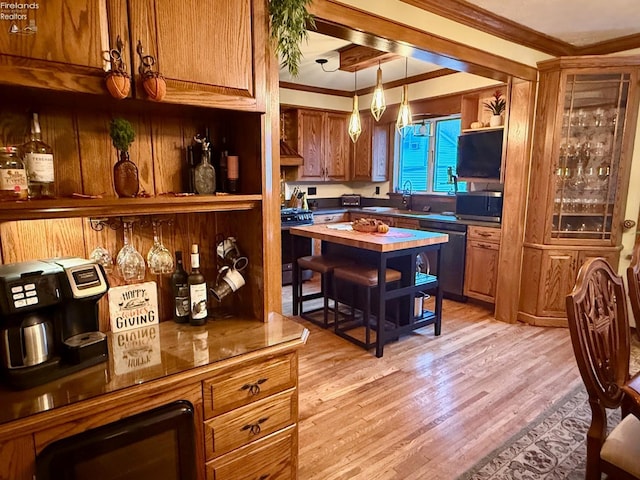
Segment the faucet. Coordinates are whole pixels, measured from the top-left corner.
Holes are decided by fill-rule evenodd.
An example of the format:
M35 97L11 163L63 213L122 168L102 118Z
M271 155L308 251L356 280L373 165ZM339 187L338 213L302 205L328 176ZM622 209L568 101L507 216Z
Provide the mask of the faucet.
M412 209L411 208L410 202L411 198L412 188L412 184L411 180L407 180L403 183L402 192L402 206L408 210ZM408 188L407 190L407 186L408 184Z

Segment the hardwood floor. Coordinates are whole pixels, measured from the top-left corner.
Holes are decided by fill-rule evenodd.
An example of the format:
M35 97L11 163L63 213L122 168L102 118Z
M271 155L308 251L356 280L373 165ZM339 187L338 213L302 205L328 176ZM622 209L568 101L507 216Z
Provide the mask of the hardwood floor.
M301 351L299 403L300 415L299 457L299 480L367 479L426 480L433 479L452 480L529 423L541 412L580 382L567 329L536 327L520 324L511 325L494 320L490 310L476 304L444 301L442 335L434 338L432 325L385 346L384 358L377 359L372 351L368 352L298 317L293 317L311 331L308 343ZM283 287L283 306L286 315L291 313L291 287ZM305 284L305 289L316 287L312 282Z

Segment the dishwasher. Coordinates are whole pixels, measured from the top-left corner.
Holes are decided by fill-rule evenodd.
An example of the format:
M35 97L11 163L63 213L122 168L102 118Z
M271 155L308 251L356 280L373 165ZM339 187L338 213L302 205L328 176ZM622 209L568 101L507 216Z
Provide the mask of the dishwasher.
M424 253L417 263L420 270L438 276L443 292L444 297L460 301L466 301L464 294L464 278L466 254L466 247L467 225L448 221L442 221L427 219L422 219L419 223L420 230L447 234L449 238L448 242L442 245L440 252L440 271L438 271L438 265L435 251Z

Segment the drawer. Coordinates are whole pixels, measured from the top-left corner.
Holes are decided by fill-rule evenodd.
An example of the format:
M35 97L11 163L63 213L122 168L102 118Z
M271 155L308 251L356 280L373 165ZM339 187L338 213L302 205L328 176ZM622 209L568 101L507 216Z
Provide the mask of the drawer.
M276 480L292 480L296 478L297 467L294 452L297 452L297 426L290 426L283 430L259 440L247 447L235 450L206 464L206 480L257 480L261 479Z
M323 214L314 214L313 219L315 224L335 223L348 221L348 213L344 212L343 213Z
M501 238L501 229L499 228L484 227L478 226L468 226L468 236L469 240L477 240L484 241L495 242L499 243Z
M296 388L291 389L212 418L204 422L206 455L206 460L211 460L232 450L248 444L295 423L297 418L297 393Z
M232 370L226 374L221 374L203 382L203 392L204 414L206 419L295 386L297 375L297 364L293 353Z

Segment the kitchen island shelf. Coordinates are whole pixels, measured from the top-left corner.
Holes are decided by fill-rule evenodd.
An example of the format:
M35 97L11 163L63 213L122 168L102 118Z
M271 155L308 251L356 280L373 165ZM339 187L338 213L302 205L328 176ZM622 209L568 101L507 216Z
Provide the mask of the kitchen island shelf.
M144 198L69 199L37 200L6 204L8 208L0 210L0 222L21 220L67 218L80 217L101 217L170 214L183 213L224 212L255 209L262 201L262 195L257 194L249 195L198 195L179 197L168 195Z

